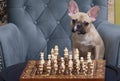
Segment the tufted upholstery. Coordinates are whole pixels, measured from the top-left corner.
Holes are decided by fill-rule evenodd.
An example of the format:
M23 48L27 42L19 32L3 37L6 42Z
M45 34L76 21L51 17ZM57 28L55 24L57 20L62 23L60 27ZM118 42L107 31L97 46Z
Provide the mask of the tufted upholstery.
M26 61L32 59L39 59L39 52L41 51L45 52L45 59L47 56L48 53L49 55L51 48L53 48L55 44L59 45L59 52L63 57L63 50L66 46L70 51L71 49L71 35L70 18L68 17L67 8L69 0L7 0L8 12L8 20L10 23L14 23L15 24L10 24L8 25L12 27L8 27L0 29L1 32L0 33L8 32L9 34L10 35L5 35L0 37L0 39L7 39L5 40L1 40L2 44L1 42L1 56L3 55L2 65L3 64L5 64L6 67L14 64ZM77 4L78 3L80 11L86 12L92 7L95 5L96 5L100 6L101 10L96 22L95 23L96 27L101 22L107 20L107 0L83 0L76 0ZM7 46L7 50L6 48Z
M44 53L45 51L45 59L47 56L48 53L49 55L51 48L53 48L56 43L59 47L59 52L63 57L63 50L66 46L70 52L72 43L71 39L71 35L70 18L68 17L67 8L69 0L7 0L8 10L8 20L10 24L6 25L6 27L1 27L0 30L0 52L2 60L1 61L3 66L7 67L11 65L26 61L32 59L39 59L39 52L43 51ZM87 12L92 6L96 5L100 6L100 11L96 21L94 22L95 26L103 39L105 43L105 46L107 50L105 52L105 58L107 61L107 63L109 63L113 65L119 65L120 63L120 57L119 59L120 52L118 48L119 48L119 41L120 33L115 34L114 33L114 32L119 31L119 26L112 27L114 26L107 22L107 0L76 0L79 6L80 11L85 12ZM114 34L112 37L110 33Z
M47 54L55 44L59 45L60 49L61 50L62 50L66 47L68 47L69 51L71 48L71 42L70 38L71 34L70 29L70 23L69 25L70 20L68 16L67 15L67 5L68 1L66 0L57 1L57 0L21 0L8 0L8 7L10 11L9 12L9 22L15 23L18 27L18 28L23 35L26 41L25 42L25 46L28 46L24 48L25 53L24 51L23 57L26 57L27 61L29 59L35 59L39 58L39 52L41 51L45 52L46 55L44 56L47 56ZM63 51L60 51L61 56L63 53ZM60 4L55 4L58 3Z
M23 41L23 43L19 43L20 44L18 47L20 51L18 52L17 48L15 48L14 53L16 54L15 56L11 53L12 54L11 56L15 58L18 58L15 62L14 60L16 59L7 59L6 64L7 66L20 62L31 59L38 59L39 57L39 52L42 51L46 53L45 58L46 58L48 53L50 53L51 48L53 48L55 44L59 45L60 49L59 51L62 56L63 54L63 50L66 46L70 51L71 49L71 35L70 18L68 17L67 8L69 0L7 0L8 6L8 12L9 22L11 22L15 24L20 32L22 39L21 37L21 41ZM100 0L94 1L96 0L76 0L79 6L81 12L82 11L87 12L91 7L95 5L99 5L101 7L101 11L99 17L98 15L98 20L103 19L101 20L107 20L107 12L102 13L104 12L102 11L107 11L107 0L102 1ZM19 55L22 59L18 59ZM15 42L16 45L18 42ZM96 21L97 23L99 22L97 21ZM102 18L101 17L102 14Z

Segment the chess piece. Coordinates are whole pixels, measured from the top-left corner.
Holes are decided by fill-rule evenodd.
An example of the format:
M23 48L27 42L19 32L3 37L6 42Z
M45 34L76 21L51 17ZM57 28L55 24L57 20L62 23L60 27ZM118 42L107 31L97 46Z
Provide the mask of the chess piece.
M55 75L57 73L55 71L54 60L51 60L51 70L50 75Z
M42 51L40 54L40 58L41 64L44 64L45 62L44 57L44 53Z
M55 45L54 50L54 54L56 57L59 53L58 54L59 49L57 45Z
M51 64L51 55L49 53L48 58L48 64Z
M58 64L57 74L56 72L57 75L62 75L63 74L62 70L63 70L61 58L60 57L60 61L59 59L57 64Z
M47 75L47 63L44 63L43 66L43 74L46 75Z
M72 58L72 54L70 54L69 57L69 63L68 68L69 66L70 75L72 75L73 63Z
M36 73L34 74L38 75L42 75L43 73L43 64L40 63L42 62L38 62L36 65Z
M77 74L79 74L79 73L80 67L79 69L80 63L79 56L77 56L76 59L76 64Z
M51 67L51 55L48 55L48 59L47 66L47 74L50 75Z
M64 74L66 75L70 75L69 64L69 59L67 58L65 58L65 69Z
M91 52L88 52L87 56L87 60L92 61L91 56Z
M54 49L52 47L51 51L51 55L54 55Z
M55 72L56 74L58 67L57 62L57 58L54 59L54 64Z
M94 64L91 58L91 52L88 52L87 59L86 70L86 74L89 75L93 75Z
M74 54L74 58L75 60L78 56L79 58L79 50L77 49L75 49Z
M55 59L54 58L54 49L52 47L51 52L51 60Z
M65 67L64 73L65 75L69 75L70 74L69 67L69 58L68 49L66 47L64 50L64 55Z
M77 64L76 60L73 60L73 68L72 73L73 75L77 75Z
M63 57L61 57L61 61L62 73L64 73L65 69L65 62Z
M86 75L85 72L85 67L84 58L82 56L80 59L80 67L79 74L82 75Z
M68 49L66 47L64 50L64 58L68 58L69 53L68 55Z

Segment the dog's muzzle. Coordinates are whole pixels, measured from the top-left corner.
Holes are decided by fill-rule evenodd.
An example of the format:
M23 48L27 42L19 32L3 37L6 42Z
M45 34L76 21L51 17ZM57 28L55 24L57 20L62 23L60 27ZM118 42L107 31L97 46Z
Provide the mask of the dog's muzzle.
M86 32L83 26L82 28L82 25L75 25L72 29L72 30L73 33L77 32L79 34L86 34Z

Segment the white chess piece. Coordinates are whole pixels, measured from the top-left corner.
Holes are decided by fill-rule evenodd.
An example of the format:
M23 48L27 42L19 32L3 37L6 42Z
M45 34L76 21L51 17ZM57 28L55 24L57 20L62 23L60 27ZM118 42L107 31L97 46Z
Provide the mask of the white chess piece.
M51 67L51 55L49 53L48 58L47 66L48 74L49 75L50 75Z
M48 58L48 65L51 65L51 55L49 53Z
M57 72L58 68L57 62L57 58L55 56L54 61L55 72Z
M63 69L62 70L63 73L65 69L65 62L63 57L61 57L61 65Z
M79 69L80 63L80 61L78 55L76 58L76 63L77 73L79 73L80 67Z
M55 54L54 53L54 49L52 47L51 51L51 55Z
M44 53L42 51L40 54L41 60L40 58L41 64L43 64L45 63L44 57Z
M92 72L88 75L93 75L94 67L94 63L91 58L91 52L88 52L87 59L87 65L90 65L86 67L86 70L88 70Z
M66 47L64 50L64 57L67 58L68 58L69 53L68 55L68 49Z
M58 54L59 49L57 45L55 45L54 49L54 53L56 57Z
M74 52L74 59L78 58L79 56L79 50L76 48Z
M87 58L87 62L88 62L92 63L91 54L91 52L88 52Z
M70 75L72 75L73 63L72 58L72 54L70 54L69 57L69 65L68 66L70 70Z

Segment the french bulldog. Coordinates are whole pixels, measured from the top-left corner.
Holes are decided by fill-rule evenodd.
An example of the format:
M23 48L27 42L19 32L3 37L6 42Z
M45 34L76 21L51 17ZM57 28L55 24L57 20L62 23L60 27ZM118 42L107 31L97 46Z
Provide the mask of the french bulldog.
M71 0L68 5L68 14L71 19L72 31L72 42L73 50L77 48L78 48L80 52L86 51L85 50L86 48L84 47L89 46L93 46L94 48L94 59L103 59L104 57L104 53L105 49L104 47L104 43L102 39L96 29L94 25L93 24L94 20L95 21L100 9L99 6L95 6L93 7L89 10L88 11L87 13L81 12L79 10L77 3L73 0Z

